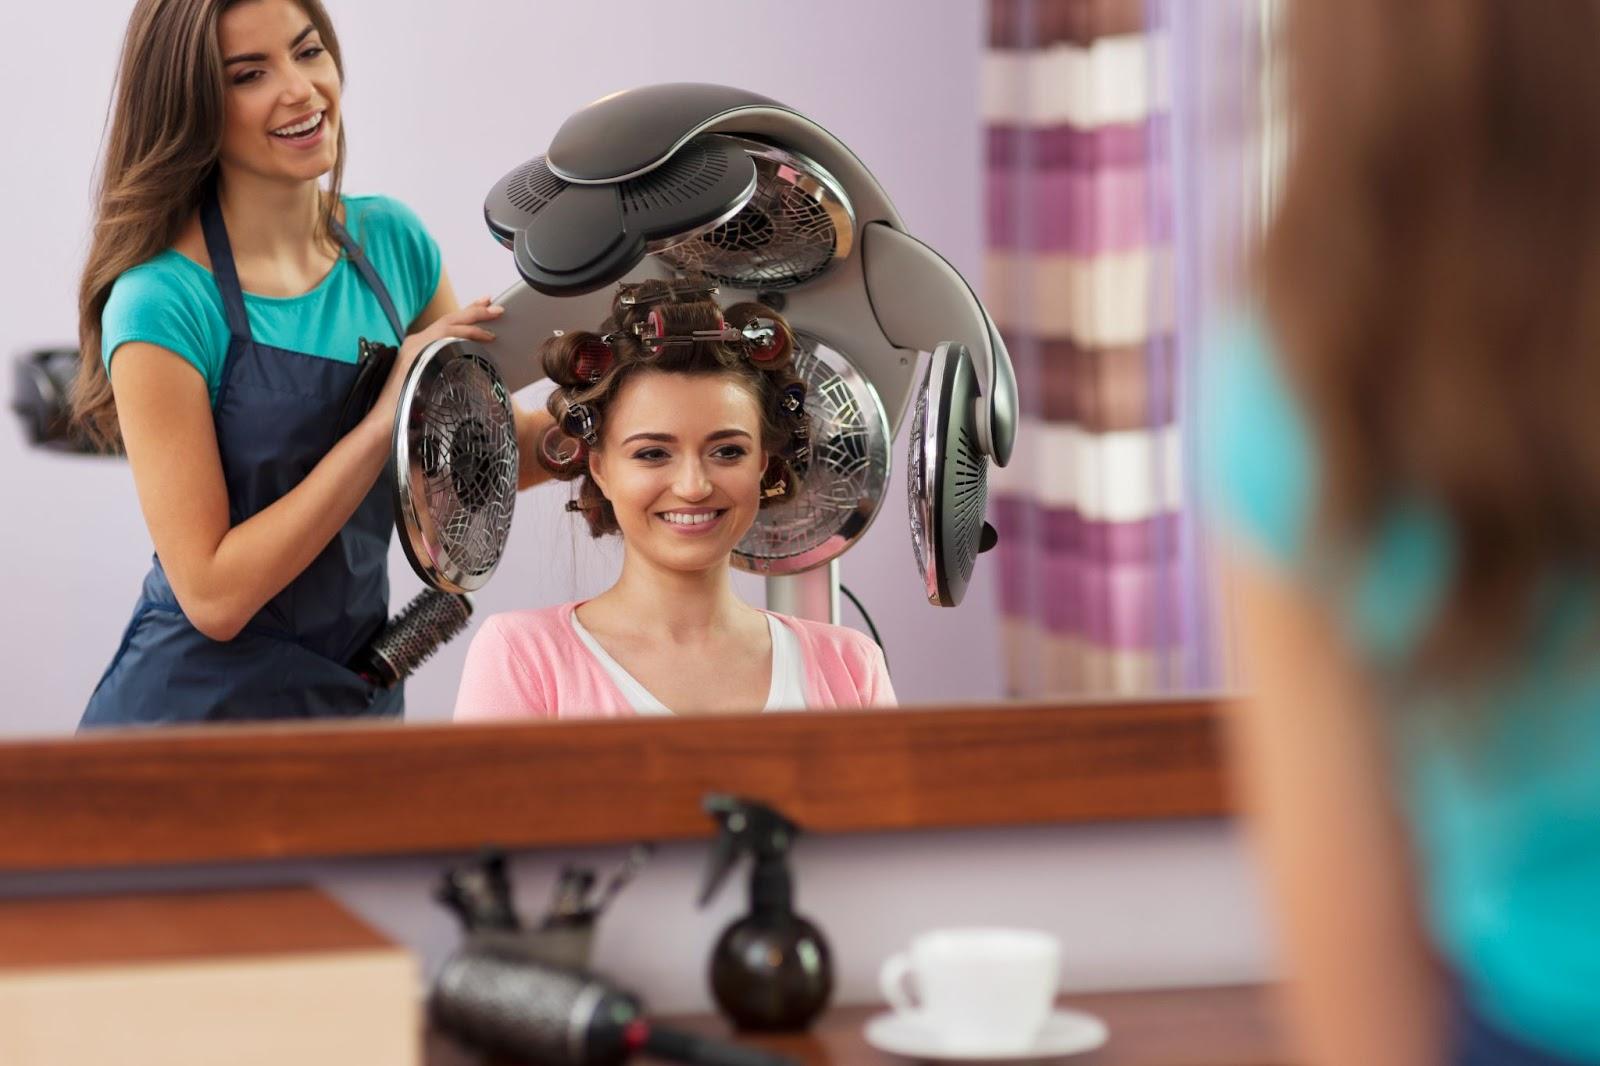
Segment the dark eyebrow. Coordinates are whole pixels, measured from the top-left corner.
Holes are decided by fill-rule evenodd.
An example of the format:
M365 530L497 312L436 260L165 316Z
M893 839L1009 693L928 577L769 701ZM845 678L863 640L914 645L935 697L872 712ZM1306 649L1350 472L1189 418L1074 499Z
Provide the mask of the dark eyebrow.
M674 435L662 433L648 432L642 432L631 435L621 443L625 445L636 440L646 440L664 443L676 443L677 439ZM707 437L708 443L736 437L742 437L748 439L753 439L751 434L744 430L736 428L730 428L717 431Z
M262 53L251 53L229 57L224 60L225 67L241 63L260 62L266 62L267 56ZM304 28L289 44L289 49L293 49L315 30L314 24L307 24Z

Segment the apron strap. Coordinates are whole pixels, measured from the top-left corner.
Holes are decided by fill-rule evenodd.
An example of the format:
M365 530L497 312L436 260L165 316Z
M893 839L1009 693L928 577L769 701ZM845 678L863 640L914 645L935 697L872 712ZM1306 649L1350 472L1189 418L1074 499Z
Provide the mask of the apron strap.
M223 220L215 182L209 185L201 206L202 228L215 279L222 297L230 331L234 337L249 341L253 339L227 231ZM330 218L330 229L371 291L377 298L398 339L403 340L406 335L406 324L401 321L390 294L361 248L337 219Z
M407 334L406 324L401 321L388 291L362 249L354 240L344 226L335 218L329 218L331 230L370 289L378 299L395 333L398 342L403 342Z
M232 336L245 341L253 340L230 243L222 216L215 180L209 184L201 205L202 228L214 278L223 300L226 317Z

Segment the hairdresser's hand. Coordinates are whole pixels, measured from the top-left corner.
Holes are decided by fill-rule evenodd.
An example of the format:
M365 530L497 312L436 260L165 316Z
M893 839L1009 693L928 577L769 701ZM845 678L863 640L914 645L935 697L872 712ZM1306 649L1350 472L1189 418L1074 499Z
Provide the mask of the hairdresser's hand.
M491 298L486 296L441 316L425 328L406 337L401 345L392 370L378 399L366 419L386 441L391 431L404 380L419 354L429 345L442 338L453 337L487 343L494 339L494 333L480 324L497 318L504 313L504 307L491 303Z

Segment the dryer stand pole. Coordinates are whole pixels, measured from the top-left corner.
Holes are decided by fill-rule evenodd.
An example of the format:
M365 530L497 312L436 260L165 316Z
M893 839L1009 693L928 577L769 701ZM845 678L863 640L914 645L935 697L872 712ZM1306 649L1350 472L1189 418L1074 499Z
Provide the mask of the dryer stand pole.
M840 583L838 558L825 565L800 574L768 577L765 582L766 588L767 608L775 612L816 621L838 624L840 615Z

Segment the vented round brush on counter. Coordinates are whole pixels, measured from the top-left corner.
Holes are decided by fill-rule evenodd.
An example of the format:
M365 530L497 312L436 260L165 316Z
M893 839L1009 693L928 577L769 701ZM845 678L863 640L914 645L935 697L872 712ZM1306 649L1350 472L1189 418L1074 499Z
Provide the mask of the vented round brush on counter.
M463 629L472 613L472 604L466 596L425 588L366 645L351 664L351 668L371 683L384 688L392 688L410 675L440 647Z
M620 1066L635 1055L698 1066L801 1066L795 1059L657 1024L648 1018L639 999L591 974L560 968L522 954L495 949L464 948L446 960L437 976L428 1007L435 1028L470 1048L527 1066Z

